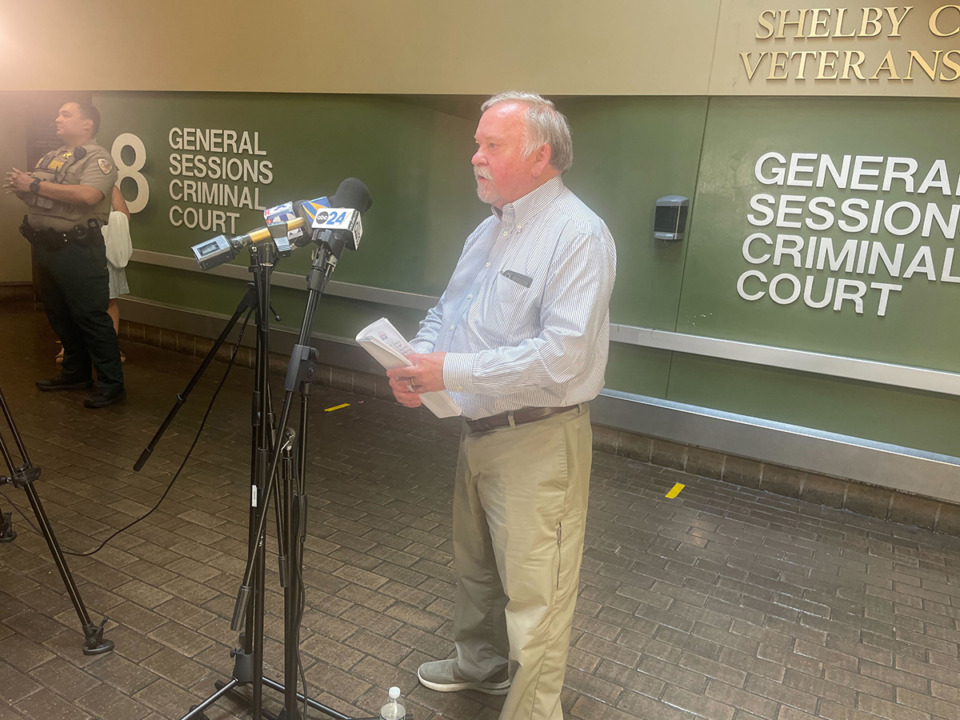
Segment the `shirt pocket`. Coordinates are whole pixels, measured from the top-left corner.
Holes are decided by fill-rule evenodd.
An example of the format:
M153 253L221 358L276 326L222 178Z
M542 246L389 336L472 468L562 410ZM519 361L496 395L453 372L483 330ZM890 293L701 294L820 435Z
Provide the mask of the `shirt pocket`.
M472 318L474 328L489 348L515 344L521 340L534 336L538 333L539 323L538 295L536 289L536 280L531 278L530 287L526 286L526 278L518 271L514 271L512 279L502 273L497 273L476 313ZM521 282L517 281L517 274Z

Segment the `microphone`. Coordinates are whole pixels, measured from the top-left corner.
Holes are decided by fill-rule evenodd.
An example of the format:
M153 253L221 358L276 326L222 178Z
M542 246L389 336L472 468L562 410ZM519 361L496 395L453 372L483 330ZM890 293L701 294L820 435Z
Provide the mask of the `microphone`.
M197 262L202 270L208 270L234 259L242 249L253 243L274 238L269 227L261 227L239 236L231 237L220 235L196 245L191 248ZM307 223L301 217L297 217L285 224L284 236L293 229L306 227ZM270 212L273 208L264 213Z
M344 248L354 250L358 249L362 233L361 215L372 206L372 199L365 184L356 178L346 178L339 186L336 193L330 199L330 209L322 208L315 215L311 226L313 230L313 241L325 247L338 260Z
M293 202L293 210L304 222L306 227L312 227L314 221L318 212L326 208L330 208L330 200L326 196L312 200L301 200ZM312 237L308 233L298 230L296 237L291 238L291 242L300 247L304 246L312 241Z
M312 200L301 200L293 203L294 209L311 227L318 212L323 208L329 208L334 207L355 209L364 214L372 205L372 200L364 183L356 178L348 178L341 182L335 194L329 198L325 196Z
M281 256L288 256L292 250L290 242L299 247L309 242L304 229L311 227L316 210L309 216L300 212L300 206L316 207L329 206L329 201L325 196L314 200L289 202L264 210L265 226L236 237L221 235L193 246L191 249L199 266L205 271L234 259L242 249L253 243L273 239Z
M373 202L367 187L363 182L355 178L347 178L341 182L335 194L330 200L330 207L336 207L351 208L356 210L362 214L369 210Z
M359 216L373 204L364 182L354 178L348 178L341 182L334 196L286 203L264 210L266 225L239 236L220 235L190 248L202 270L208 270L234 259L241 250L253 243L273 239L281 256L286 256L292 251L291 244L301 247L312 241L324 244L338 257L344 246L357 249L362 231ZM312 237L307 237L306 228L313 228ZM322 223L317 221L318 214L323 218Z
M318 211L322 208L327 208L331 207L331 200L325 196L320 198L312 200L301 200L293 203L294 209L300 217L303 217L306 222L311 226Z
M276 245L280 256L285 257L292 253L291 243L297 247L302 247L311 240L305 232L304 228L311 226L318 209L330 206L327 196L313 200L303 200L285 203L265 210L264 215L267 228L270 232ZM302 222L296 221L302 218Z

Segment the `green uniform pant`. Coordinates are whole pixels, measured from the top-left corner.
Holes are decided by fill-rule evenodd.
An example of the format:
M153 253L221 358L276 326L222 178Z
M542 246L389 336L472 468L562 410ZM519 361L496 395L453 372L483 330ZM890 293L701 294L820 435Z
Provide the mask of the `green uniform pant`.
M582 557L592 454L592 432L587 407L526 424L475 434L465 427L461 439L454 497L453 520L454 559L458 580L454 625L459 673L467 679L480 681L508 667L512 683L500 716L501 720L563 720L560 701Z
M37 258L40 295L51 326L61 340L64 352L62 367L62 376L79 382L92 379L92 368L96 368L98 388L106 390L122 388L124 383L117 335L107 309L109 298L109 284L104 245L101 238L100 242L49 244L39 242L35 245Z

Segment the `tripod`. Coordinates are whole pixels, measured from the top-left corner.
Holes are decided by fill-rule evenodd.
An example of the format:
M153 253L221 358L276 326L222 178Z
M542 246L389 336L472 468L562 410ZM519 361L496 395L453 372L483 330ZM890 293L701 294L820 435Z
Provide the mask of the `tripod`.
M316 370L317 350L309 345L310 331L321 295L344 247L344 241L328 234L318 246L307 281L308 295L298 341L291 354L284 385L285 393L277 428L284 428L289 417L294 391L300 396L300 412L296 450L292 448L293 433L287 430L287 444L274 448L266 478L265 496L271 497L276 486L278 467L283 459L283 471L279 476L285 486L276 494L283 510L277 514L282 517L286 540L286 558L281 556L280 575L284 590L284 685L264 679L269 687L284 693L284 706L279 715L280 720L300 720L297 703L301 702L338 720L354 720L297 692L297 679L300 614L302 551L306 531L307 505L304 484L310 386ZM238 595L231 627L236 630L245 616L249 622L248 605L263 558L263 546L259 545L248 558L247 568ZM262 536L265 531L266 514L261 513L255 535Z
M237 308L147 448L143 452L133 468L139 470L236 323L245 311L255 310L257 334L253 396L250 500L247 567L231 625L233 631L245 627L240 636L241 647L231 651L235 661L231 680L216 683L217 690L180 719L204 718L203 712L228 693L234 692L244 685L251 685L250 708L254 720L265 717L283 720L299 720L298 702L303 702L337 720L354 720L297 692L302 584L302 548L306 534L307 503L304 480L309 388L316 369L317 351L306 344L319 295L336 263L328 261L328 252L318 252L308 282L310 293L299 342L293 350L285 384L288 389L279 423L274 421L269 383L270 277L279 256L274 243L255 243L249 247L252 281ZM266 521L270 497L274 499L281 583L284 588L284 685L263 676ZM263 709L263 687L284 693L284 706L277 717ZM299 389L301 399L300 420L297 432L285 428L292 397L291 387Z
M112 641L102 639L106 617L99 626L93 624L75 583L33 483L40 477L40 468L31 463L3 393L0 388L0 407L22 462L17 466L0 432L0 449L11 476L0 476L0 484L12 483L15 487L24 489L52 556L80 621L85 638L82 652L86 655L98 655L111 651L115 645ZM10 513L0 512L0 542L11 542L17 537L10 520Z

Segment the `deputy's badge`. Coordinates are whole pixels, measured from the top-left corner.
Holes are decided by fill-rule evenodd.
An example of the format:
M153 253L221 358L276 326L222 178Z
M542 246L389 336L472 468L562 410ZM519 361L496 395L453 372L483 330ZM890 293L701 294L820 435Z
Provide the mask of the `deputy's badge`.
M104 174L109 174L113 170L113 166L111 162L104 158L98 158L98 165Z
M68 151L64 151L61 155L61 159L65 161L71 159L73 156L73 151L67 150Z

